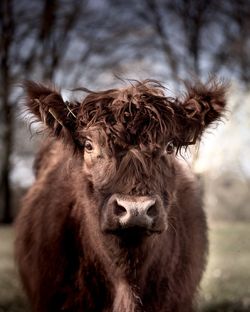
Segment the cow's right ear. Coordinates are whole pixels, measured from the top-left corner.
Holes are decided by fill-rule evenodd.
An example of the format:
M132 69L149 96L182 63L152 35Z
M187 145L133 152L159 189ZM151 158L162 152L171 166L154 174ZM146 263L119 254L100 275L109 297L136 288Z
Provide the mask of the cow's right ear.
M43 122L52 133L54 135L58 137L62 137L64 139L73 139L74 134L76 126L76 119L77 107L71 103L63 101L61 94L55 89L49 88L41 84L38 84L32 81L25 81L23 85L27 95L27 99L26 104L29 112L35 116L37 121Z

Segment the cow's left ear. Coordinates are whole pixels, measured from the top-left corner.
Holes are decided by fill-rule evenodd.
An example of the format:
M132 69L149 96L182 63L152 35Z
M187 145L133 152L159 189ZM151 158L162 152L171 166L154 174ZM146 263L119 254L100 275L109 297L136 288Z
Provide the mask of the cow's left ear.
M36 120L42 122L50 131L53 135L57 137L61 137L65 140L66 139L73 139L74 134L76 126L76 113L77 107L71 103L64 101L60 93L55 89L50 88L41 84L36 83L32 81L25 81L23 85L27 95L26 106L29 112L35 116Z
M213 80L206 84L198 83L194 85L187 85L187 90L186 94L184 98L179 104L177 116L180 131L178 140L179 138L180 145L186 145L195 144L196 142L201 136L204 130L212 123L220 119L223 115L225 111L226 103L226 92L228 88L228 83L225 83Z

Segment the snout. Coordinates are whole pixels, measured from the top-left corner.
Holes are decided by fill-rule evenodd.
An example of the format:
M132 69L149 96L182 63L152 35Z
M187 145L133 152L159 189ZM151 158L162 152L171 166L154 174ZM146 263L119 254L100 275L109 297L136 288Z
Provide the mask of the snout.
M166 226L166 213L161 200L158 196L127 196L118 194L114 194L108 201L104 209L103 216L102 229L107 232L115 232L128 229L135 229L148 232L148 233L159 232L163 231Z
M156 200L151 198L145 198L138 201L130 201L127 199L122 199L118 197L114 199L112 207L113 213L115 218L118 218L119 224L123 227L132 227L136 226L141 227L150 227L152 224L154 219L158 214L158 210L156 204Z

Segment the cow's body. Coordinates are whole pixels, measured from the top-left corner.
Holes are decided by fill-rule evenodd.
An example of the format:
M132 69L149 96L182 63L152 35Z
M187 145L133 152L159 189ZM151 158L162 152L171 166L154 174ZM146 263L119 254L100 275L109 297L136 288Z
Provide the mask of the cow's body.
M18 263L24 286L34 311L38 312L75 311L94 311L133 312L137 311L154 312L188 312L193 311L196 292L205 267L207 247L207 228L198 183L188 167L183 165L173 154L147 155L138 148L126 159L127 154L115 159L117 171L121 173L120 180L129 172L130 183L125 179L120 184L118 180L110 187L103 187L103 180L107 185L116 174L110 159L105 161L105 165L100 166L94 177L90 175L89 164L97 166L96 159L105 159L105 142L98 145L98 157L94 159L93 146L88 146L90 156L85 155L85 167L82 167L82 158L56 139L45 144L37 159L36 181L24 199L22 210L17 221L17 239L16 246ZM151 167L150 172L155 174L140 176L145 166ZM93 143L97 135L99 141L103 136L94 128L92 137ZM141 217L129 216L130 211L136 211ZM136 187L130 190L133 178L137 181ZM147 205L146 212L139 210L140 206ZM101 180L99 175L105 166ZM161 182L156 175L162 176Z

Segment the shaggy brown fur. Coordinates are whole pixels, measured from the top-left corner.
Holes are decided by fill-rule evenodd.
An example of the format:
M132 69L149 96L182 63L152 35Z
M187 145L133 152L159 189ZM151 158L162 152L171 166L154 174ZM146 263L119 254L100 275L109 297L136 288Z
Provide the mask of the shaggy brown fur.
M207 235L206 222L196 178L176 157L178 151L199 140L205 128L221 117L225 107L225 86L213 81L206 85L187 86L187 92L182 100L165 96L163 87L156 81L147 80L123 89L116 89L100 92L90 92L82 102L69 103L64 102L59 92L33 82L26 82L27 108L40 121L44 123L54 139L47 139L38 156L36 163L36 181L24 199L22 209L17 220L16 254L22 280L33 310L37 312L62 311L164 312L193 312L195 295L204 269L207 249ZM120 221L125 207L114 206L114 198L135 205L145 205L146 200L156 202L147 213L147 218L142 228L125 226Z

